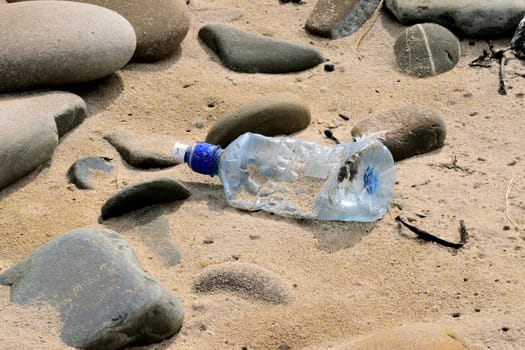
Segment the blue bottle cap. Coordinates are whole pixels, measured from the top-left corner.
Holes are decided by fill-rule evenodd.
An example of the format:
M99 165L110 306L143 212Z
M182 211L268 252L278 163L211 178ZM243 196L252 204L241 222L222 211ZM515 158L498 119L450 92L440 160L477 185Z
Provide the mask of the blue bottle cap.
M185 154L184 158L184 162L188 164L193 171L203 174L208 175L213 177L218 174L218 170L219 166L220 156L222 152L221 148L218 146L206 143L198 143L194 145L189 147Z

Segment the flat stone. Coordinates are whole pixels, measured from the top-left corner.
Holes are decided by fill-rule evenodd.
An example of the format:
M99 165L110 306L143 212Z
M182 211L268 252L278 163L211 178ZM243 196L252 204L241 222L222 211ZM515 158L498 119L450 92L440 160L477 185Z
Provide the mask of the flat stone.
M446 27L451 30L460 32L467 37L492 37L507 33L515 28L525 13L525 0L426 0L423 2L420 0L386 0L385 5L401 23L407 25L417 23L431 22L439 24Z
M5 94L0 96L0 108L12 110L10 112L24 117L21 118L32 118L38 116L52 116L56 123L59 138L63 136L85 120L87 113L87 106L83 99L77 95L69 92L55 91L51 92L37 92L10 94Z
M302 71L316 66L324 61L323 54L314 48L278 39L271 38L255 33L244 31L233 26L219 23L213 23L203 26L199 31L199 38L212 50L217 54L224 65L234 71L250 73L285 73Z
M258 133L266 136L287 135L305 129L310 123L311 117L310 110L306 103L295 94L287 93L275 93L270 94L244 105L239 108L228 113L219 119L211 128L206 137L206 142L213 144L220 145L224 148L239 136L247 132Z
M0 189L4 188L25 176L42 164L50 160L58 144L58 136L57 125L52 113L48 113L49 109L46 111L40 111L34 108L35 106L30 103L26 104L23 100L8 98L2 98L0 101Z
M402 71L408 74L423 77L433 76L450 70L455 67L459 59L461 47L459 41L455 35L446 28L434 23L425 23L423 24L417 24L406 29L398 36L395 42L394 49L397 64Z
M306 23L305 29L312 34L333 39L336 39L351 35L359 29L372 15L379 5L380 0L319 0Z
M107 219L125 214L125 213L152 205L165 203L188 198L191 193L183 184L175 180L167 178L157 178L151 180L127 187L117 193L106 201L101 210L101 215L102 219Z
M69 1L29 1L2 5L0 13L0 32L8 34L0 36L0 92L5 92L66 84L81 83L98 79L111 74L123 67L131 58L136 46L136 38L133 28L126 19L114 12L102 7Z
M291 300L288 289L283 283L278 275L256 265L243 263L224 263L219 265L215 265L209 268L198 277L195 286L195 290L199 293L206 293L229 292L236 294L242 297L246 297L275 304L288 304Z
M11 286L11 302L24 305L37 305L44 302L58 308L63 325L61 337L65 343L76 348L109 350L121 348L132 342L148 343L158 342L175 334L181 327L184 314L182 304L171 292L147 275L141 268L136 256L128 242L114 231L98 228L81 228L64 233L36 250L0 275L0 284Z
M391 152L395 161L398 161L413 156L429 152L437 149L443 146L446 135L446 129L444 121L438 113L421 107L413 106L403 108L389 111L385 113L363 120L354 127L351 132L352 136L357 137L361 137L368 134L380 134L384 136L383 143Z
M511 41L511 46L518 57L522 59L525 59L525 15L522 20L520 22L517 29L516 30Z
M188 32L190 24L190 14L188 9L184 0L158 0L154 1L148 0L76 0L74 1L92 4L107 8L116 12L123 16L133 26L137 40L136 50L133 56L133 61L139 61L150 62L159 60L166 57L174 52L178 48ZM17 2L26 0L10 0L7 2Z
M89 182L89 177L91 173L91 170L100 170L104 172L110 172L113 167L108 163L110 159L101 157L87 157L76 161L68 170L67 175L68 179L71 183L75 184L77 188L82 189L93 189L92 185Z
M115 147L124 160L129 164L134 167L145 169L156 168L164 168L174 166L178 164L176 160L172 157L171 153L174 142L172 137L159 135L146 134L142 134L120 131L116 131L105 134L104 137L111 145Z

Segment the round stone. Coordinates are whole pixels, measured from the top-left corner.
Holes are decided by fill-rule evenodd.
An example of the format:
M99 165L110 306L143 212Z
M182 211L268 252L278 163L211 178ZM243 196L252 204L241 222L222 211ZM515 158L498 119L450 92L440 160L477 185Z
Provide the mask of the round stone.
M446 129L444 121L438 113L418 106L411 106L389 111L372 117L359 122L351 131L353 137L363 137L367 135L376 135L380 137L382 142L390 151L395 161L398 161L413 156L429 152L437 149L443 146L446 135Z
M125 18L113 11L99 6L69 1L29 1L24 2L1 5L0 18L0 32L4 34L0 38L0 92L28 89L92 81L109 75L123 67L133 55L136 45L136 37L133 28Z
M206 142L224 147L241 135L247 132L257 133L267 136L273 136L289 134L299 131L305 128L309 125L311 119L310 110L304 101L295 94L287 93L272 93L252 102L244 105L237 109L226 114L212 126L206 138Z
M395 41L394 50L397 64L402 71L410 75L422 77L432 76L443 73L450 70L457 64L460 54L460 44L458 38L451 32L447 29L437 24L431 23L425 23L423 24L417 24L408 28L399 35Z

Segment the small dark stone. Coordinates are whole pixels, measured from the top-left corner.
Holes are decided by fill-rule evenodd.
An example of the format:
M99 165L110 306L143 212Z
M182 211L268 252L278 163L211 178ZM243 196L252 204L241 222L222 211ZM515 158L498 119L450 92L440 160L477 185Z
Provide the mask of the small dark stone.
M112 159L104 157L86 157L75 162L69 169L67 173L68 180L72 183L76 185L77 188L82 189L94 189L91 185L88 180L91 170L99 170L103 171L107 173L111 172L113 167L107 163Z
M456 318L460 317L461 313L459 312L455 312L451 315L455 318Z
M500 329L504 332L507 332L511 329L508 327L504 326Z
M121 215L137 209L156 204L159 204L188 198L191 194L187 188L179 182L175 180L167 178L159 178L141 183L125 188L106 201L101 210L101 215L102 219L107 219Z
M325 64L324 66L324 70L327 72L333 72L335 70L335 66L332 64Z
M506 231L510 230L510 226L506 225L504 225L503 228L504 231Z

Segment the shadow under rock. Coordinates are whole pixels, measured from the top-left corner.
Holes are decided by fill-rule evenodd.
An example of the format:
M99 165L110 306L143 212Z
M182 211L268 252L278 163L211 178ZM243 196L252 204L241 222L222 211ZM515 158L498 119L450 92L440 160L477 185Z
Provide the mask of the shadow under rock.
M158 61L149 62L137 61L132 61L121 69L127 71L150 72L158 72L166 70L170 68L177 63L180 59L182 55L182 50L180 45L172 54Z
M87 106L87 115L88 117L104 110L120 95L123 90L123 83L119 73L114 73L106 77L90 82L80 84L60 86L60 89L68 91L78 95L84 100Z
M319 249L329 253L333 253L342 250L353 247L360 242L362 238L369 234L377 224L376 222L369 223L365 222L347 222L288 218L269 213L264 213L267 220L285 220L311 232L318 241ZM228 205L224 197L222 186L213 184L191 182L187 183L192 191L192 196L187 200L203 201L207 202L209 210L214 211L221 212L230 208L246 214L248 216L254 212L245 211L233 208Z
M138 227L149 224L158 218L164 215L168 215L177 211L185 200L180 200L167 203L151 205L140 209L135 210L119 216L104 220L99 217L99 222L105 227L118 233L124 233L132 230Z

